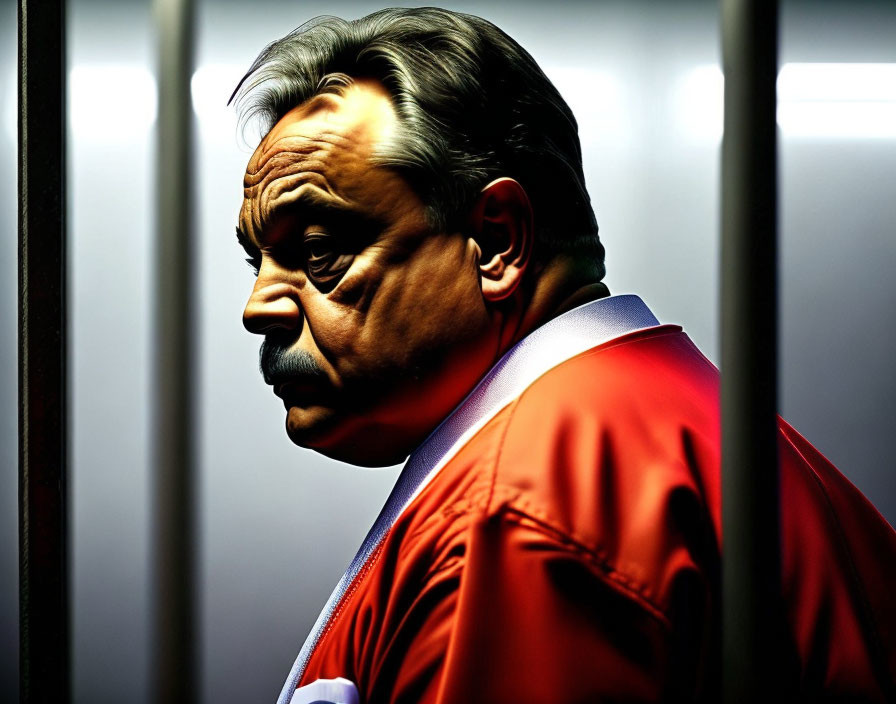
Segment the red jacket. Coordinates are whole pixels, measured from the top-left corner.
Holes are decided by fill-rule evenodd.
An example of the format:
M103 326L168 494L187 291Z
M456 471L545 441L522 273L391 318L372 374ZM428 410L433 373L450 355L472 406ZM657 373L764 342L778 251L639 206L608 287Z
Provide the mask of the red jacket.
M721 532L718 373L676 325L623 336L572 358L544 374L473 436L401 514L373 556L341 599L300 680L302 686L319 678L344 677L356 683L362 702L529 702L718 700L720 643L719 622ZM796 671L792 673L804 697L838 696L861 701L896 701L896 598L896 534L860 492L783 420L780 425L782 540L782 586Z

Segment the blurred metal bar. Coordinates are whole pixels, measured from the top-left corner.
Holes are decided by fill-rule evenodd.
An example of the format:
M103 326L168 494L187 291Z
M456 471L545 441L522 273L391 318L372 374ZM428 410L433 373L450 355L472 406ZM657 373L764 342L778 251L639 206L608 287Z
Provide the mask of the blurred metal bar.
M152 674L155 701L175 704L197 700L197 675L195 581L196 528L195 505L193 369L195 327L192 316L194 294L191 268L194 250L191 215L192 195L192 107L190 90L194 39L194 3L190 0L155 0L154 8L158 38L158 71L157 214L155 300L154 433L153 437L155 493L154 530L154 660Z
M722 199L721 386L723 510L723 697L727 703L777 700L780 683L777 674L784 656L780 599L780 564L777 430L777 214L776 85L778 54L778 8L775 0L722 0L722 33L725 82L725 110L722 158Z
M20 612L20 702L70 702L70 683L67 512L66 277L65 44L65 3L61 0L37 2L20 0L18 18L19 75L18 170L19 206L19 484Z

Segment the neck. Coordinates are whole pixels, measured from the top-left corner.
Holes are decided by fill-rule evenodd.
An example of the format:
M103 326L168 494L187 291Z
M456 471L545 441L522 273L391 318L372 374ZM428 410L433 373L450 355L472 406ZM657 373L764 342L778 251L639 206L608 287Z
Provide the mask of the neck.
M569 310L594 300L611 295L606 285L576 271L577 267L571 260L559 259L548 264L538 275L526 290L521 290L507 303L513 305L504 312L495 359L499 358L514 344L543 324Z
M605 284L601 282L594 282L582 286L578 288L559 305L551 317L556 317L565 312L584 304L610 295L609 290Z

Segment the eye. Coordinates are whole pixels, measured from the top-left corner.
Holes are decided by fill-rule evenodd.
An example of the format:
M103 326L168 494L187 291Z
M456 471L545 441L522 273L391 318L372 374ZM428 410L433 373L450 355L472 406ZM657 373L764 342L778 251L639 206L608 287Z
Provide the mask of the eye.
M305 234L303 243L305 254L305 262L308 274L314 283L321 288L325 288L334 286L350 266L354 255L342 250L339 244L339 239L326 232L316 230Z
M317 263L327 259L332 253L331 236L327 234L319 232L313 232L305 235L304 244L308 264L310 268L313 263Z

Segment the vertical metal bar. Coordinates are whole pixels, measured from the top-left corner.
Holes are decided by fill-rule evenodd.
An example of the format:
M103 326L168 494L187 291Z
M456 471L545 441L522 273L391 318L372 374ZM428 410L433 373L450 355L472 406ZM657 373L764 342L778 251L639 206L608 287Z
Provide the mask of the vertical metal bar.
M65 55L65 1L20 2L18 20L19 70L18 175L19 197L19 402L20 698L22 702L68 702L70 698L69 617L67 524L66 264Z
M722 31L725 84L725 110L722 158L722 235L721 378L723 518L723 685L725 702L766 702L780 684L775 672L783 660L781 617L777 429L777 242L776 88L778 41L778 8L775 0L722 0Z
M191 99L190 88L193 55L194 3L190 0L155 0L154 7L158 37L158 72L159 100L157 144L157 223L155 296L154 419L155 482L154 547L155 590L153 677L156 701L168 704L196 701L196 651L195 564L196 530L194 485L193 358L192 280L193 238L191 217L192 189Z

